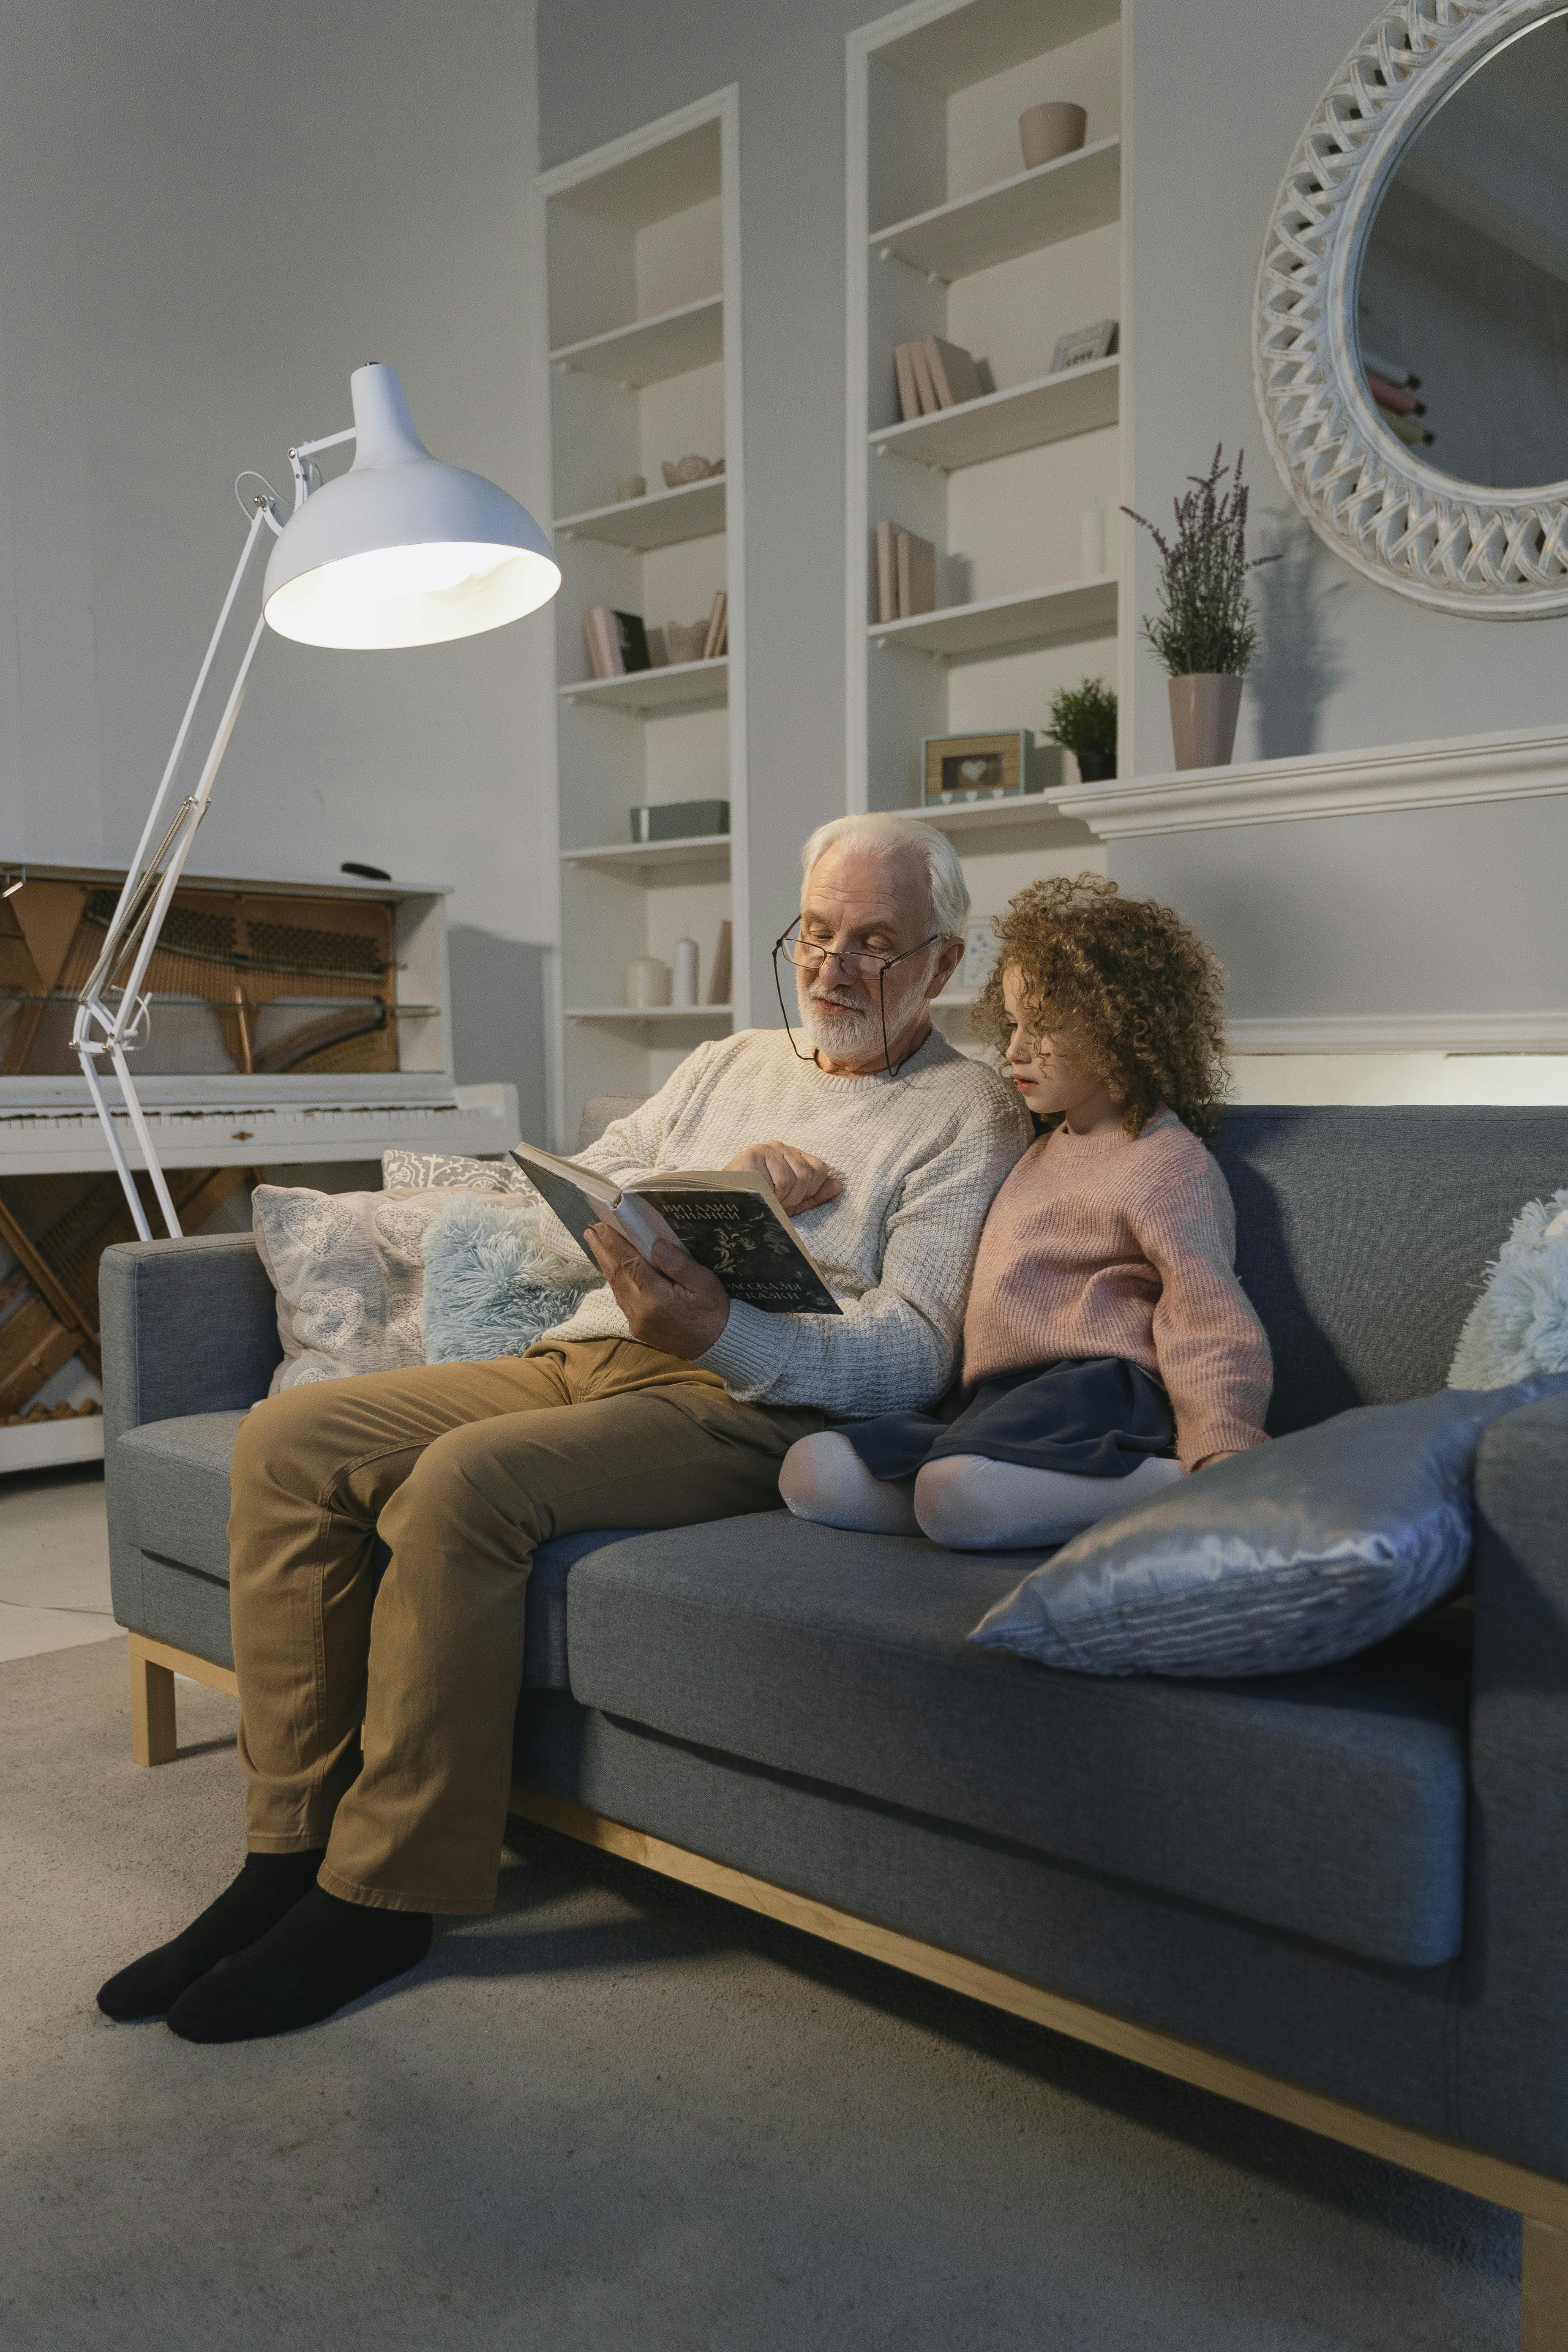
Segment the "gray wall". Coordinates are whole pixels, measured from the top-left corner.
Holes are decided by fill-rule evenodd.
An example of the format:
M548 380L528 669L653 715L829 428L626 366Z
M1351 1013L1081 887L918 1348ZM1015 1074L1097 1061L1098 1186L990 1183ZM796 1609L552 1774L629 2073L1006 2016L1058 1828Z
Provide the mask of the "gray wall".
M527 412L525 191L537 163L531 0L333 0L200 7L188 0L9 0L0 22L0 856L52 862L129 856L244 535L229 486L244 466L287 488L287 446L348 424L348 373L371 357L397 363L427 444L538 504L532 423ZM551 898L533 850L540 782L529 753L534 698L550 690L549 617L455 646L383 655L332 654L268 636L194 864L205 870L328 878L346 856L455 886L454 993L458 1076L520 1082L527 1131L542 1134L538 965Z
M1266 453L1250 385L1250 305L1266 225L1291 152L1322 90L1373 15L1370 0L1316 0L1311 7L1230 0L1179 7L1132 0L1131 255L1134 395L1131 503L1161 519L1186 474L1204 469L1217 440L1248 451L1256 551L1282 548L1285 560L1254 575L1263 639L1245 698L1236 757L1286 756L1560 721L1568 709L1568 620L1486 623L1430 612L1352 573L1297 520ZM1110 869L1125 887L1171 899L1206 929L1230 967L1232 1010L1240 1016L1344 1012L1560 1009L1568 1003L1568 956L1554 877L1568 846L1568 803L1542 802L1255 827L1111 845ZM1170 738L1163 677L1146 647L1137 656L1133 772L1168 768ZM1144 533L1136 534L1135 609L1152 608L1155 562Z

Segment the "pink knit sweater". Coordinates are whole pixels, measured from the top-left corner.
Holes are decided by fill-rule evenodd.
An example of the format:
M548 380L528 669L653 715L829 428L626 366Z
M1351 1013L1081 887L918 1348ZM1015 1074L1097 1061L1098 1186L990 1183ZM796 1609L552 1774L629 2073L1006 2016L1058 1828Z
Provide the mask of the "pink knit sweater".
M1209 1455L1260 1444L1273 1371L1267 1338L1234 1273L1235 1214L1225 1177L1203 1144L1168 1110L1162 1110L1135 1139L1120 1133L1078 1137L1063 1126L1034 1144L1010 1172L992 1204L978 1249L963 1329L963 1378L966 1391L991 1377L1063 1359L1120 1356L1162 1381L1173 1405L1179 1461L1189 1469Z

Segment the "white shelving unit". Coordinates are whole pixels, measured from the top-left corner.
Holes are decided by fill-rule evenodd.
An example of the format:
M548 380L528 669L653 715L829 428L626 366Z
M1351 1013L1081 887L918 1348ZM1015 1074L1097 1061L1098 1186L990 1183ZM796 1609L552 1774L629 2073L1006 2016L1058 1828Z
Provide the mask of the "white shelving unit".
M544 175L535 184L534 248L541 310L535 347L549 353L552 534L563 577L557 603L556 799L561 947L550 978L551 1140L570 1150L582 1101L595 1092L639 1093L658 1086L695 1042L746 1021L746 897L730 880L745 870L744 598L738 100L732 86ZM596 604L639 614L650 629L704 618L719 588L728 592L728 656L595 680L582 635L582 613ZM643 954L671 960L679 938L697 940L705 994L721 922L733 923L734 1005L642 1009L622 1003L624 966ZM632 843L627 812L638 803L728 800L731 832L676 842ZM725 461L722 474L668 490L660 467L690 453ZM647 479L647 495L626 499L618 488L635 475Z
M1130 326L1121 219L1124 79L1119 0L915 0L847 37L847 773L850 808L918 807L924 737L1034 730L1045 793L926 812L959 845L977 916L996 913L1026 882L1049 873L1103 869L1104 851L1085 823L1063 816L1051 795L1079 781L1075 761L1043 740L1053 692L1090 674L1117 685L1120 670L1123 372ZM988 362L994 391L933 416L900 421L893 355L897 343L934 333ZM872 531L883 519L935 542L938 610L886 625L875 620ZM1088 110L1087 142L1077 152L1032 170L1022 167L1017 115L1043 100L1071 100ZM1110 317L1121 335L1111 357L1053 373L1057 339ZM940 1014L959 1043L973 999L961 973ZM1084 562L1084 512L1098 512L1099 563Z

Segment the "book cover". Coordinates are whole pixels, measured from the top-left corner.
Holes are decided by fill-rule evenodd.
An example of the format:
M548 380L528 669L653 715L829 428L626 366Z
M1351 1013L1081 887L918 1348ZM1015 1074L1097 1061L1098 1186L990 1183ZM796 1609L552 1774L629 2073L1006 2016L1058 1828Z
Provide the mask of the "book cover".
M906 422L917 419L922 413L914 373L910 343L898 344L894 353L896 382L901 420Z
M967 350L934 335L924 339L923 348L934 389L942 407L952 407L980 396L983 389L975 361Z
M898 618L913 617L935 609L935 550L933 542L910 531L899 531L896 536Z
M922 414L936 414L942 405L938 398L923 341L916 341L909 348Z
M642 615L615 609L608 615L610 626L616 635L623 672L631 673L648 670L653 665L647 633Z
M717 1276L729 1296L767 1312L835 1314L842 1312L816 1264L764 1178L751 1171L697 1172L668 1171L620 1187L594 1170L521 1142L510 1154L587 1255L585 1235L592 1223L607 1222L647 1258L660 1237L673 1239Z
M893 524L889 520L880 520L875 525L874 539L875 579L875 617L879 623L887 623L898 618L896 557Z
M605 657L593 609L586 609L582 615L582 626L592 674L596 680L609 675L605 666Z

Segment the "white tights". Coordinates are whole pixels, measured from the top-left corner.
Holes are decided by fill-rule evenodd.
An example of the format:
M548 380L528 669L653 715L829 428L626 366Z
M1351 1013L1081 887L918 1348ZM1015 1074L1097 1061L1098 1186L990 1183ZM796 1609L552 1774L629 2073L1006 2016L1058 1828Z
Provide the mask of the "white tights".
M869 1532L923 1534L940 1545L955 1549L990 1550L1061 1542L1125 1503L1146 1498L1183 1474L1174 1460L1147 1456L1125 1477L1100 1478L1033 1468L971 1454L946 1455L925 1465L914 1477L888 1482L875 1479L842 1432L827 1431L800 1440L787 1452L780 1473L780 1491L791 1513L803 1519Z

